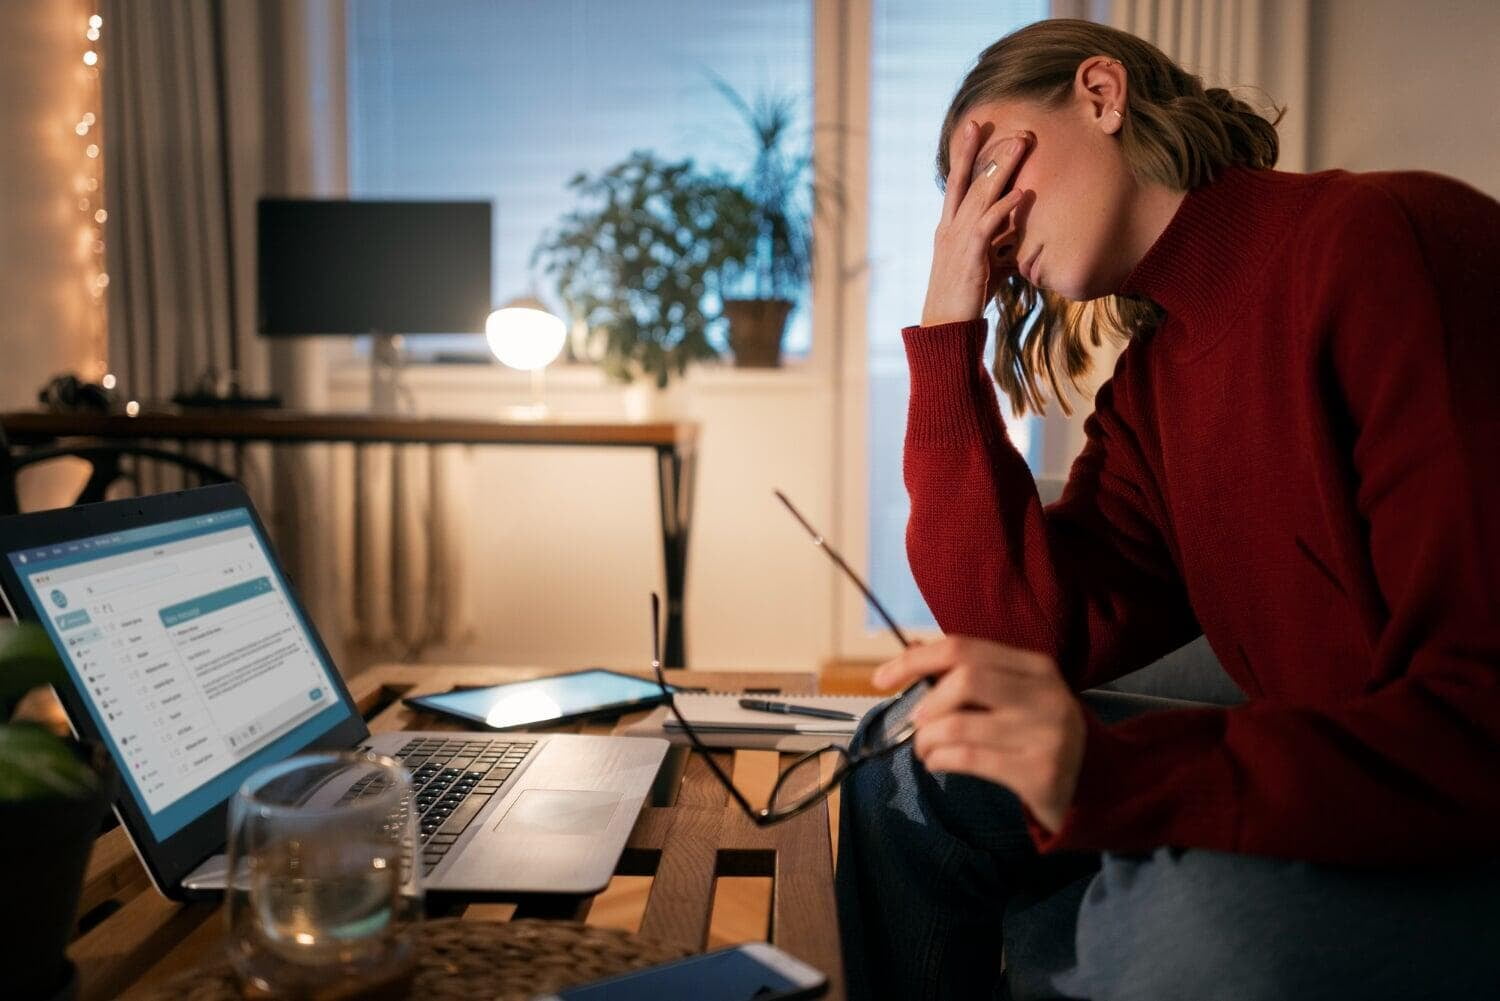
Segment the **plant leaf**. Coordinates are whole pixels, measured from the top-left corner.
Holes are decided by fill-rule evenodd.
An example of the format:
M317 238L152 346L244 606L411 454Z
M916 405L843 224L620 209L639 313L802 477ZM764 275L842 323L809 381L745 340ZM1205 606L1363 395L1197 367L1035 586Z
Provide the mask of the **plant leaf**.
M49 636L41 626L32 622L0 628L0 721L8 719L16 703L30 690L43 685L64 683L66 679L65 669Z

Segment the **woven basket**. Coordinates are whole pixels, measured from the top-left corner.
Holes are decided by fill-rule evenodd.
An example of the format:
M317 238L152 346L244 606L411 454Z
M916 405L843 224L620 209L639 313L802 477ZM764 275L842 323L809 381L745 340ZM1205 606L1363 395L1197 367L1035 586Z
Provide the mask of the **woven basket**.
M594 927L577 922L530 920L499 922L442 919L420 923L411 929L417 953L417 969L404 997L436 1001L529 1001L538 995L682 957L688 952L614 929ZM239 1001L244 997L240 983L226 961L176 976L149 996L154 1001Z

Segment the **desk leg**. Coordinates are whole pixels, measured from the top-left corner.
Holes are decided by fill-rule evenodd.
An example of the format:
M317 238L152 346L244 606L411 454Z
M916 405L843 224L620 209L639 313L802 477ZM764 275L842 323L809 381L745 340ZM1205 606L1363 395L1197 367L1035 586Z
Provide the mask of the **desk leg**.
M662 534L666 588L667 620L663 662L664 667L685 667L684 607L686 563L693 505L696 467L694 445L679 445L672 447L659 447L657 451Z

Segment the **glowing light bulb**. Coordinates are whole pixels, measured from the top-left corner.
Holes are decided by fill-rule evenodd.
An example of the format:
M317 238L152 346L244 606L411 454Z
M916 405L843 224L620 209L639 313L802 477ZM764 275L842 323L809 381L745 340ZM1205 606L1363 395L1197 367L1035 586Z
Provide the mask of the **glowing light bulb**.
M98 61L98 55L94 50L89 50L84 53L83 58L84 64L91 67L96 65Z
M117 382L116 377L113 373L106 373L101 380L102 387L107 390L111 390L115 388Z
M545 310L540 303L532 300L524 305L512 305L492 312L486 320L485 331L490 350L498 360L510 367L521 370L532 371L544 368L559 356L564 345L567 328L563 321Z
M83 115L82 120L84 124L91 126L95 124L97 120L95 114L91 112L88 112Z
M96 30L101 28L103 23L102 17L97 14L93 14L88 21L89 27Z
M107 220L107 213L105 209L100 209L95 212L94 216L95 222L102 224Z
M100 37L99 29L91 26L86 33L86 38L90 41L97 41Z
M97 144L91 144L85 148L86 155L90 158L97 158L100 152Z
M140 405L138 401L132 400L127 402L125 409L127 416L134 417L138 415L140 410Z

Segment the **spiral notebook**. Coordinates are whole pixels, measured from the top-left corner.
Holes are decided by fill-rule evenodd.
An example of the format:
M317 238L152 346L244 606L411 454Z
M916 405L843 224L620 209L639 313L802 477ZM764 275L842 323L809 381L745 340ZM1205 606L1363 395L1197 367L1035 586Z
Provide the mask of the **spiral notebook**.
M746 709L738 705L742 693L680 693L675 696L676 707L705 742L717 747L748 747L784 750L806 750L832 743L847 743L858 727L858 720L830 720ZM847 712L862 718L870 709L884 701L884 697L843 695L811 695L777 696L759 696L802 706L810 706ZM687 739L675 716L664 706L623 732L630 735L664 736L675 743L686 743Z

